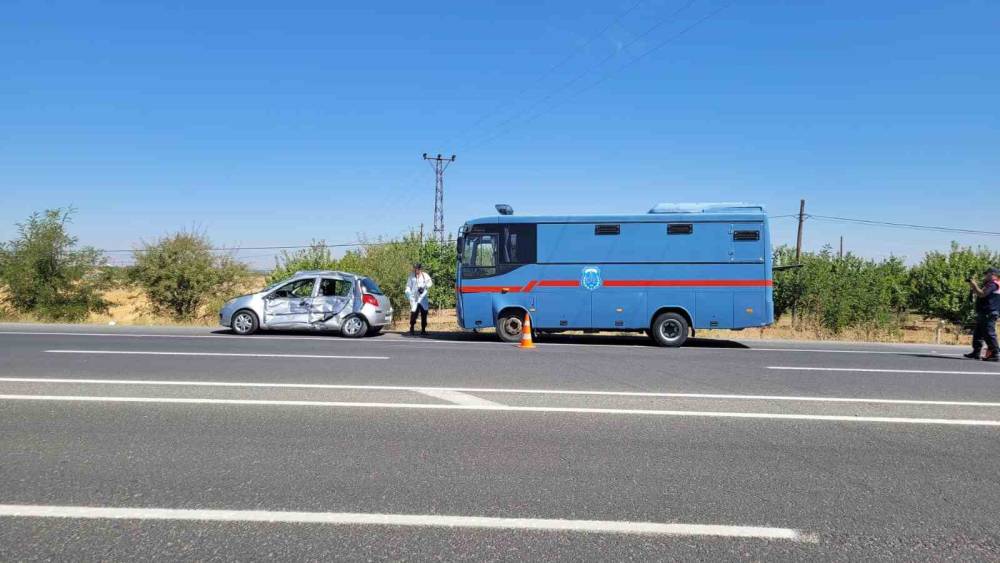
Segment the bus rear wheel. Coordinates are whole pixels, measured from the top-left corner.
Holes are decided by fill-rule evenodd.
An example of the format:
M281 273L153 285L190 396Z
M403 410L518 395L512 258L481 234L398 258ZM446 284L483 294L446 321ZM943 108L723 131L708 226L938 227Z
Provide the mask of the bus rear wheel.
M653 321L650 332L653 338L660 346L669 347L681 347L687 339L690 329L688 322L682 315L672 312L666 312L657 316Z
M520 341L524 323L524 319L523 314L516 312L507 312L498 318L497 327L496 331L498 336L502 341L510 343L516 343Z

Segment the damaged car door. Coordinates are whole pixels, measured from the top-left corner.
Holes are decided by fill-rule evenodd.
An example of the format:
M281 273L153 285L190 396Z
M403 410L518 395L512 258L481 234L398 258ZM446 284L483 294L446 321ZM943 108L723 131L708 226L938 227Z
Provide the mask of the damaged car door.
M310 316L310 323L314 325L325 325L331 328L339 327L343 315L351 304L352 296L353 281L341 278L325 277L320 280L319 289L312 301L312 308Z
M273 328L308 328L310 320L311 305L315 284L315 278L307 278L292 281L276 289L265 298L264 307L264 325Z

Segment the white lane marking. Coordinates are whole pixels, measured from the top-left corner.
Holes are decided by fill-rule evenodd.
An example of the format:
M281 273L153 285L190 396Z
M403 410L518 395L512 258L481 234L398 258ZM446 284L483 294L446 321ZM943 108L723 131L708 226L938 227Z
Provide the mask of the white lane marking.
M86 396L30 395L1 394L0 400L30 401L93 402L171 404L198 404L276 406L365 408L485 411L635 415L712 418L790 420L936 425L1000 427L1000 420L991 420L889 417L741 412L634 409L567 407L536 407L532 406L433 404L366 402L230 399L139 397Z
M429 339L411 340L384 338L356 340L339 338L331 336L262 335L242 336L229 334L193 335L142 333L101 333L67 332L19 331L0 331L0 335L8 334L13 335L106 337L197 339L205 338L216 339L236 339L251 342L255 340L314 340L334 343L395 344L464 344L467 342L433 340ZM474 341L470 343L481 343Z
M415 388L413 390L427 396L439 399L460 405L483 406L503 406L499 403L480 398L460 391L445 389Z
M426 527L467 528L629 534L732 537L787 540L801 542L816 542L815 536L792 529L769 527L620 521L582 520L403 514L315 512L149 508L25 505L0 505L0 516L14 517L97 519L206 521L292 523Z
M858 403L976 407L1000 407L999 402L905 399L857 398L806 396L754 395L660 392L524 389L373 385L248 382L162 380L133 380L54 378L0 377L0 383L56 383L112 385L166 386L222 387L237 388L270 388L379 391L414 391L437 397L434 393L450 392L465 393L530 394L555 395L698 399L727 400Z
M942 370L919 370L897 369L867 368L845 368L823 367L777 366L768 366L768 369L775 370L798 371L852 372L875 373L927 374L952 375L977 375L1000 376L1000 371L987 372L985 371L964 371Z
M276 358L293 359L340 359L363 360L386 360L391 358L384 356L327 355L303 354L278 354L244 353L198 352L137 351L87 350L46 350L45 353L64 354L109 355L138 355L171 356L216 357Z
M939 352L932 350L925 351L919 350L896 350L892 351L876 350L853 350L819 349L779 348L748 348L742 350L752 351L775 352L795 352L818 353L864 354L902 355L927 354L936 356L953 357L957 357L961 355L960 353Z
M384 338L357 340L322 336L264 335L241 336L228 334L198 335L159 334L149 333L100 333L33 331L9 331L0 331L0 335L73 336L96 337L153 338L197 339L202 338L225 339L236 339L248 341L269 339L276 340L318 340L331 343L431 345L481 345L504 348L509 346L503 343L480 340L457 341L424 339L388 339ZM887 351L869 350L807 349L795 348L726 348L705 346L707 347L684 347L682 351L706 351L717 352L730 351L743 352L747 351L784 352L867 354L929 354L943 356L960 356L960 353L939 352L934 350L925 351L920 349ZM610 344L590 343L582 340L577 343L536 343L537 346L556 347L560 346L626 348L643 348L653 350L660 350L656 346L644 344Z

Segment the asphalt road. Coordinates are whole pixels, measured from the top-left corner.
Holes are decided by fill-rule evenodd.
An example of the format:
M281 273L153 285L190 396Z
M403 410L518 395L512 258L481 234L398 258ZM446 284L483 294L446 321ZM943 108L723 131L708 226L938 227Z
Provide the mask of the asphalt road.
M266 334L243 338L211 330L0 325L0 560L73 559L553 560L778 559L1000 560L1000 368L962 359L956 347L697 340L681 350L659 349L640 338L553 338L528 351L473 335L411 339L392 334L359 340L303 334Z

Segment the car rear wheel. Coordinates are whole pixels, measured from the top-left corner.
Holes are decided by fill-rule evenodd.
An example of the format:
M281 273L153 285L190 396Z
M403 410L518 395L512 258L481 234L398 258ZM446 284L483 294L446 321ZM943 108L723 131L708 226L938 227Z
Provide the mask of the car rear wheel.
M679 347L683 345L687 338L690 330L687 320L681 315L673 312L666 312L657 316L652 325L651 330L651 334L653 338L659 345L667 347Z
M498 337L504 342L515 343L520 341L524 324L524 319L523 314L516 312L506 313L498 318L497 329L496 329Z
M364 336L368 332L369 328L368 322L363 316L357 315L353 315L344 320L342 327L342 335L349 338L359 338Z
M233 332L239 335L250 335L257 331L259 324L257 317L252 311L244 309L236 312L231 319L231 328Z

